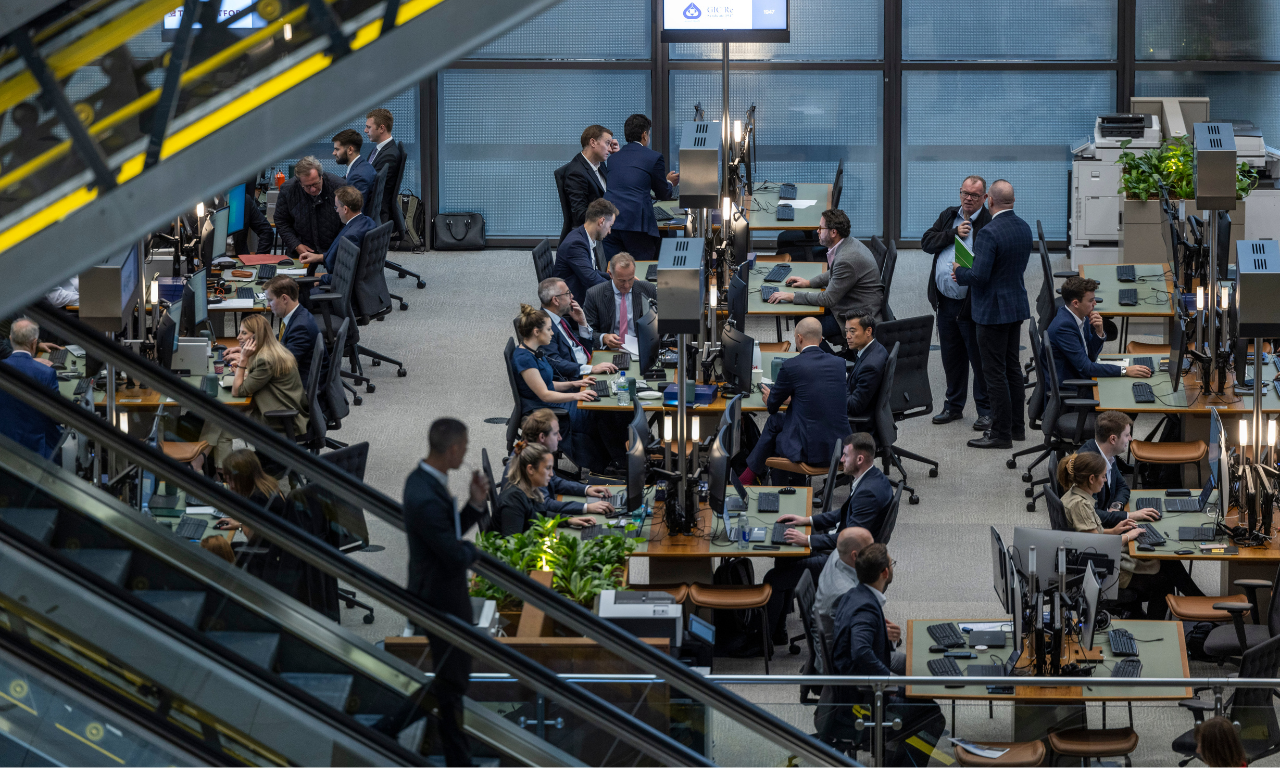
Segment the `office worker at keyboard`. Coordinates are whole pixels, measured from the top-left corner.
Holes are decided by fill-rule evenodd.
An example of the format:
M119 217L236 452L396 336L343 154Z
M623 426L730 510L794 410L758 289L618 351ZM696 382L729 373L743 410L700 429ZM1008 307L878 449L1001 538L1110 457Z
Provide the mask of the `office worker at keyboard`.
M58 423L44 414L5 392L0 392L0 433L45 458L49 458L61 435ZM13 321L9 329L9 343L13 352L0 363L9 366L31 379L32 386L41 386L58 393L57 375L48 363L37 358L39 351L39 326L33 321L24 317Z
M300 259L307 254L325 254L344 225L335 209L335 192L345 183L342 177L323 172L320 161L313 156L305 156L294 167L294 178L286 182L280 189L274 215L276 229L287 255Z
M557 515L548 506L549 491L548 486L554 476L554 458L552 452L539 443L523 444L509 464L509 479L499 496L494 524L503 537L527 531L536 518ZM569 517L568 523L579 528L595 523L593 518L584 516Z
M551 343L542 349L550 361L556 375L566 379L576 378L580 375L617 373L617 368L611 361L592 365L590 359L595 343L591 327L587 322L585 315L565 281L552 276L539 283L538 294L542 309L551 318L554 332Z
M546 506L549 514L574 517L586 514L607 514L613 510L608 489L603 486L591 486L569 480L553 473L546 488ZM499 483L500 487L505 487L515 465L516 456L526 445L539 444L554 454L559 448L562 439L558 419L552 411L544 408L529 413L521 423L521 440L517 442L503 470L504 474ZM556 495L575 496L584 496L595 501L582 502L557 500Z
M855 238L850 237L851 225L847 216L842 210L828 209L821 214L818 231L819 243L827 247L827 270L811 279L792 276L786 278L785 285L794 288L826 289L819 292L791 292L779 291L768 299L769 303L792 302L798 305L822 306L824 310L821 320L823 338L840 338L843 334L839 319L854 314L876 314L881 308L883 293L879 269L871 252Z
M372 218L362 213L363 199L360 192L353 186L344 186L335 191L335 210L344 225L323 255L314 253L304 255L300 259L304 264L313 265L323 261L326 272L319 281L323 285L328 285L335 267L338 244L344 238L353 242L357 249L361 246L364 235L377 226Z
M607 200L597 199L587 207L585 224L570 231L561 241L557 249L553 275L564 280L575 297L585 297L591 287L608 281L608 274L599 270L597 257L603 257L602 241L610 232L618 212L617 208Z
M846 382L847 390L846 410L849 417L860 417L869 416L878 394L885 367L888 361L888 353L884 346L874 338L875 316L870 314L848 316L845 322L845 340L850 352L856 355L853 368L849 371Z
M1105 485L1106 463L1099 453L1076 453L1063 458L1057 468L1059 485L1066 490L1062 502L1068 523L1078 532L1120 535L1126 543L1137 539L1143 531L1134 520L1123 519L1111 527L1105 527L1096 510L1093 496ZM1127 555L1127 547L1122 550L1118 587L1122 590L1131 590L1131 618L1144 618L1150 620L1163 620L1167 611L1165 596L1176 591L1186 596L1204 596L1180 562L1167 560L1134 559ZM1148 605L1144 613L1141 606L1144 601ZM1125 602L1125 594L1121 592L1120 601Z
M672 200L675 196L675 185L679 183L679 173L665 171L665 160L662 154L650 148L652 121L643 114L633 114L624 122L624 137L627 143L609 156L607 189L604 197L618 208L618 217L615 226L604 242L605 254L610 257L624 251L641 260L653 260L658 246L659 232L650 194L658 200Z
M597 347L603 347L613 350L625 350L633 356L639 355L636 334L636 325L649 307L649 300L656 300L656 287L647 281L636 279L636 263L630 254L623 252L613 256L609 263L610 280L599 284L588 290L583 306L586 322L592 328L593 340Z
M1053 347L1057 376L1060 383L1066 380L1124 376L1149 379L1151 372L1146 366L1127 366L1096 362L1105 342L1102 316L1095 310L1097 281L1081 277L1071 277L1065 281L1061 291L1064 303L1048 329L1049 340Z
M1103 488L1095 496L1095 507L1104 526L1113 526L1126 517L1139 523L1159 520L1162 514L1153 508L1138 509L1126 513L1122 510L1129 502L1130 490L1125 479L1116 462L1116 457L1127 453L1132 436L1132 421L1126 414L1116 411L1108 411L1097 415L1094 439L1087 441L1079 450L1083 453L1096 453L1102 456L1107 465Z

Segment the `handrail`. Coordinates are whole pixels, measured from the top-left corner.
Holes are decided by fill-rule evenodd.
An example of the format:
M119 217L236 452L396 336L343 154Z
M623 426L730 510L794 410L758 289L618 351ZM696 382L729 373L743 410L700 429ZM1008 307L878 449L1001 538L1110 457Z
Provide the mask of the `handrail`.
M1208 687L1219 686L1235 688L1271 687L1280 689L1280 679L1263 678L1241 679L1236 677L1224 678L1180 678L1042 677L1013 676L999 677L885 676L711 674L701 676L704 680L720 685L822 685L869 686L877 684L933 686L963 682L969 685L1011 685L1034 687L1062 687L1068 685L1086 685L1092 687ZM633 674L589 674L561 673L561 678L581 682L615 683L628 681L646 683L665 682L662 678L653 675ZM471 677L474 682L502 682L510 677L501 673L475 673Z
M130 371L139 381L178 401L202 418L215 420L282 464L301 471L310 480L355 507L364 508L404 532L403 508L393 500L299 448L268 428L227 407L156 364L114 343L43 301L28 311L42 324L79 343L88 353ZM848 757L822 744L797 728L719 686L709 685L702 676L550 589L535 582L484 552L478 552L472 569L496 585L539 608L558 621L578 631L643 670L655 670L692 696L732 715L752 728L770 733L805 760L814 764L853 765Z
M436 609L403 588L346 557L310 533L272 514L149 446L132 439L93 414L76 407L59 394L51 392L10 366L0 366L0 388L32 407L56 418L167 480L243 522L287 552L361 590L469 654L495 666L513 671L523 683L546 695L555 698L584 719L647 754L669 765L712 765L706 758L580 687L563 680L544 667L492 639L462 619ZM346 475L332 466L328 467L331 473Z

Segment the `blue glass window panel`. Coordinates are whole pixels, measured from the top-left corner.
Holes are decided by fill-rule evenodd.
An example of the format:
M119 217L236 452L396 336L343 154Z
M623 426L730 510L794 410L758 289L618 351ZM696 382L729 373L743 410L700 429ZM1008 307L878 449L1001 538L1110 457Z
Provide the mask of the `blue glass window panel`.
M790 43L735 43L730 45L730 58L739 61L818 61L881 60L883 56L883 0L790 0ZM722 44L685 43L669 45L669 58L673 60L722 60Z
M1140 96L1204 96L1210 98L1210 113L1212 119L1242 119L1251 121L1260 128L1267 145L1280 146L1280 72L1201 72L1137 71L1135 93Z
M413 86L379 105L391 111L393 118L392 137L403 145L406 155L406 166L401 190L421 197L421 163L419 90L417 86ZM367 156L371 150L364 133L367 110L352 116L348 122L319 137L313 142L301 148L295 157L279 160L270 167L269 176L273 176L278 171L288 174L288 168L303 156L312 155L321 161L324 171L345 177L346 166L340 166L333 160L331 137L343 129L350 128L360 133L366 142L362 147L361 154Z
M851 220L854 236L866 237L882 230L882 185L883 142L881 134L883 102L882 75L879 71L736 71L730 73L730 119L742 119L752 104L757 106L757 167L753 173L753 182L832 183L839 159L845 159L842 207ZM671 132L668 156L678 170L678 147L684 123L692 119L694 103L701 101L707 119L718 120L722 109L721 74L713 71L671 71L670 76L670 110Z
M455 69L442 72L439 79L440 151L440 211L445 212L479 212L485 216L487 235L497 237L558 237L563 222L552 172L580 151L580 132L593 123L610 128L621 142L624 122L630 114L650 112L650 74L648 70L477 70Z
M1064 239L1067 228L1067 175L1070 169L1070 149L1091 137L1096 116L1115 111L1115 73L1072 71L1050 72L907 71L903 73L903 211L900 238L917 239L931 226L943 208L957 204L960 181L969 174L982 175L989 183L1001 177L1014 184L1019 216L1031 223L1042 220L1047 238Z
M1042 60L1113 60L1116 56L1117 21L1115 0L1080 0L1070 3L1026 2L1022 0L997 0L979 5L948 0L904 0L902 9L903 29L903 58L907 60L1019 61Z
M1136 0L1136 60L1280 60L1280 3L1275 0L1234 0L1228 3L1217 0Z
M471 54L468 58L485 59L588 60L648 60L652 58L651 36L651 8L648 2L601 3L596 0L564 0L556 5L520 25Z

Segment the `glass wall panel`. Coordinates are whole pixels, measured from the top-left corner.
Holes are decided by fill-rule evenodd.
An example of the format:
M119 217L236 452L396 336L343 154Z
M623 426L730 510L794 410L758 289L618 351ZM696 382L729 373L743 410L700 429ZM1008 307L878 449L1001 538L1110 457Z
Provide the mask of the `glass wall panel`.
M902 42L904 60L1024 61L1037 60L1113 60L1116 56L1116 0L1084 0L1072 3L1030 3L1017 0L998 0L978 6L949 0L904 0L902 8L903 31Z
M979 174L991 182L1001 177L1014 184L1019 215L1034 227L1034 220L1042 220L1047 238L1060 240L1066 236L1070 149L1091 137L1096 115L1114 112L1116 76L1111 72L1048 72L908 71L903 73L902 220L900 238L917 239L932 225L942 208L958 204L959 183L968 174Z
M1227 3L1220 0L1136 0L1136 60L1280 60L1280 3L1276 0L1233 0Z
M477 70L455 69L442 72L439 79L440 212L478 212L484 215L488 237L557 237L563 222L552 172L580 151L580 133L591 123L609 127L621 142L624 120L633 113L650 113L650 71L536 70Z
M1265 140L1271 147L1280 144L1280 72L1199 72L1137 71L1136 75L1135 94L1141 96L1199 96L1210 97L1210 118L1227 120L1236 119L1250 120L1261 129Z
M790 2L790 20L791 34L789 43L735 43L730 46L730 59L742 61L818 61L879 60L883 58L883 2L879 0L812 0L801 2ZM722 44L695 44L670 44L668 57L673 60L722 60Z
M564 0L554 6L479 49L468 58L487 59L596 60L649 60L651 56L651 10L648 2L601 3L590 0Z

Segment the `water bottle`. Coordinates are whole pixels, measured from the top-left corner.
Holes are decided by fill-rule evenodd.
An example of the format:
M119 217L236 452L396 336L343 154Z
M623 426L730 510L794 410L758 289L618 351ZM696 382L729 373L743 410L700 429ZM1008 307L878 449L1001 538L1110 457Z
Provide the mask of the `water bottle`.
M629 387L629 383L625 371L619 373L619 376L616 383L617 405L630 407L631 403Z
M739 534L738 549L743 550L749 549L751 534L751 528L748 522L748 518L744 515L738 515L738 530Z

